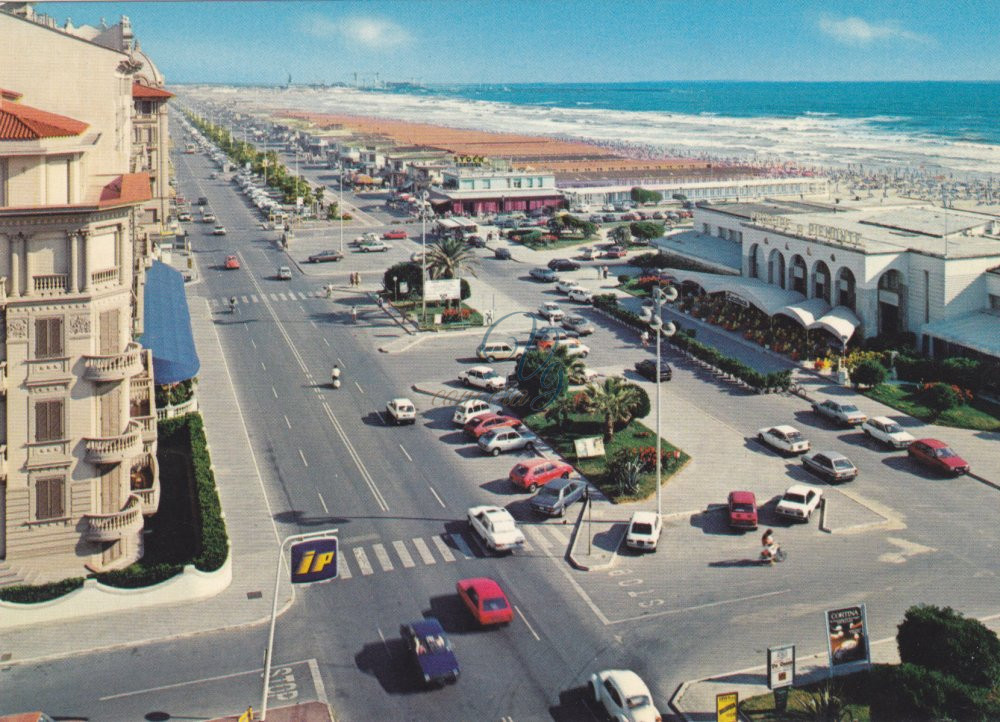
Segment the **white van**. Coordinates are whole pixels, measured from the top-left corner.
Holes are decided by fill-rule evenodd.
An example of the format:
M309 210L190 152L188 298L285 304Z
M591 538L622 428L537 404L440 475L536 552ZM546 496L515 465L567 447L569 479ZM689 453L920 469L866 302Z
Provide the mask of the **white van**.
M493 362L499 360L503 360L518 359L525 352L525 348L519 345L506 341L490 341L480 345L477 349L476 354L478 358Z
M500 405L488 402L482 399L469 399L457 405L453 417L453 421L456 425L463 426L470 420L475 417L488 413L502 413L502 408Z

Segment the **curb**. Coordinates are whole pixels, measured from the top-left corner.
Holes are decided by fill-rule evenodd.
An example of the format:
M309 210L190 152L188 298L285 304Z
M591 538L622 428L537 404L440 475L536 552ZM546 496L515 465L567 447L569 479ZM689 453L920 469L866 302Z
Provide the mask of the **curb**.
M579 531L582 526L584 517L593 504L593 500L591 497L582 508L574 529L569 549L567 553L567 560L575 569L586 572L603 570L611 567L616 563L618 556L618 552L625 537L624 532L621 536L611 552L609 561L598 564L589 565L578 561L575 557L575 551L576 545L580 537Z

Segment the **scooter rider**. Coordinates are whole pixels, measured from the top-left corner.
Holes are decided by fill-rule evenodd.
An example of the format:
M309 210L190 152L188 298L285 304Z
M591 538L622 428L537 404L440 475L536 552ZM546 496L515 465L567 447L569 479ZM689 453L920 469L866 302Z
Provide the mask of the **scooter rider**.
M332 386L339 389L341 381L340 383L341 370L338 364L335 364L331 372L331 376Z
M234 313L236 308L237 300L235 296L232 296L229 300L229 309L230 313Z
M768 528L763 534L761 540L762 545L761 558L771 564L775 563L775 557L779 548L774 538L774 533L772 529Z

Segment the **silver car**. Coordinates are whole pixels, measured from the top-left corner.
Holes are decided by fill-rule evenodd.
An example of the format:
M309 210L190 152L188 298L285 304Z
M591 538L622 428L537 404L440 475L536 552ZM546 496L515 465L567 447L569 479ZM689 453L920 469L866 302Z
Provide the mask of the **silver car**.
M860 411L855 404L839 402L830 399L820 402L814 402L812 405L813 410L820 415L824 416L833 421L846 426L857 426L867 421L867 415Z
M581 336L593 334L596 329L593 323L581 315L575 314L571 314L563 320L562 325L565 329L575 331Z
M504 427L488 432L479 438L477 443L482 452L498 457L501 452L514 451L522 449L534 450L539 441L538 437L524 425L512 427Z

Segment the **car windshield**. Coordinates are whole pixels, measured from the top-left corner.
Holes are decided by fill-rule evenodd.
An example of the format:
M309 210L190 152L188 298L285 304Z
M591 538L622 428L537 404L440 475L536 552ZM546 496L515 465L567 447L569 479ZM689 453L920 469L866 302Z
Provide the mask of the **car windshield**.
M834 467L840 469L849 469L853 468L853 464L847 459L834 459L833 462Z
M498 377L498 375L495 371L491 370L487 372L483 372L483 378L494 378Z
M545 486L537 493L536 498L541 499L558 499L559 495L559 490L553 487Z
M507 601L504 598L499 597L493 598L485 599L482 604L484 611L495 611L507 609L508 607Z
M937 449L934 454L939 458L953 458L958 455L949 448L945 447L946 448Z
M650 535L652 532L652 525L648 523L641 522L637 522L632 525L632 531L634 534L645 535Z
M439 652L449 648L449 645L441 635L428 635L417 638L417 654L434 653Z
M749 504L745 503L735 503L733 506L733 512L749 513L753 512L753 506Z
M786 493L782 500L790 503L801 504L805 503L805 498L803 495L795 493Z
M650 704L650 700L648 696L644 695L634 695L627 697L626 704L629 709L634 709L646 706L646 705Z
M858 412L858 408L851 404L845 404L841 406L841 410L846 413L853 413Z
M885 429L886 433L900 433L904 431L900 425L896 423L885 424Z
M515 465L513 472L519 475L524 475L528 471L528 467L522 464Z
M797 442L803 440L803 436L800 432L796 431L795 432L791 432L786 435L787 440L791 442Z

